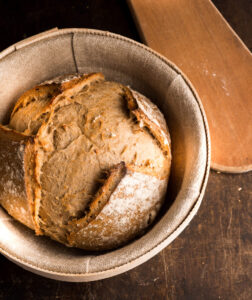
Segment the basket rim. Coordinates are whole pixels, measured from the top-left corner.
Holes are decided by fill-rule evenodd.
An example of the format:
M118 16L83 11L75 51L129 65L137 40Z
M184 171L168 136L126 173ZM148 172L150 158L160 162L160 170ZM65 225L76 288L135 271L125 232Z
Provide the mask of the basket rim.
M27 269L35 273L54 279L68 281L89 281L107 278L127 271L145 262L154 256L171 243L189 224L199 209L207 183L210 170L210 135L206 116L200 99L192 84L185 74L171 61L147 46L124 36L106 31L84 28L72 28L58 29L56 28L28 38L12 45L4 50L0 54L0 61L12 53L37 42L57 36L69 34L80 33L87 35L94 35L118 39L143 49L161 60L175 71L179 75L180 75L192 93L200 111L203 120L206 145L206 163L204 173L199 191L199 196L195 199L194 204L188 213L176 228L155 246L136 257L130 261L108 269L96 272L89 272L77 273L54 271L45 268L41 268L21 258L10 253L0 246L0 252L10 260Z

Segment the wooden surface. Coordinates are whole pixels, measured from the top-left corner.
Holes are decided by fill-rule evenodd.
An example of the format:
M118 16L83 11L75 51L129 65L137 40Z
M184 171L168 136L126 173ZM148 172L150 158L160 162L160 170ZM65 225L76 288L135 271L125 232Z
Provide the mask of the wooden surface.
M133 270L110 279L87 283L70 283L58 282L35 275L20 268L0 255L0 299L86 299L90 300L123 299L136 300L134 299L159 300L167 299L176 300L208 300L221 299L232 300L236 299L247 300L252 299L252 235L251 231L252 223L252 173L236 175L218 173L211 171L206 193L199 211L189 226L173 243L154 258ZM139 37L125 2L116 0L78 1L61 1L62 7L55 1L44 1L43 5L39 2L23 1L21 5L15 6L12 1L0 1L0 51L23 38L57 26L61 28L68 26L75 27L92 27L117 32L137 40ZM250 0L215 0L214 2L234 28L244 40L248 46L252 48L251 29L251 13L249 9Z
M240 175L229 175L212 172L209 181L205 197L199 212L190 225L175 241L158 255L142 265L121 275L109 279L87 283L69 283L59 282L43 278L23 270L0 255L0 299L93 299L101 300L105 299L154 300L170 299L201 300L223 299L230 300L238 299L249 300L252 296L252 237L251 230L252 204L251 190L252 174Z
M143 39L147 45L164 55L178 66L188 77L196 89L202 101L209 123L212 146L211 166L216 169L231 172L243 172L252 169L252 61L252 57L250 52L220 14L210 0L129 0L137 23Z

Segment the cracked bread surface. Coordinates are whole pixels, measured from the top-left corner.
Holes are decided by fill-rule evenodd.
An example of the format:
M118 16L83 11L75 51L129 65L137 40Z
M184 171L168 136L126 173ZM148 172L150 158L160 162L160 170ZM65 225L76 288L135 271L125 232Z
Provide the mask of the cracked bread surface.
M26 124L32 124L41 113L47 111L47 117L36 128L29 132L25 129L13 121L13 116L18 120L17 109L13 114L10 122L12 129L24 132L28 135L34 134L35 160L34 173L30 181L31 189L32 217L38 234L44 234L64 244L89 250L99 250L110 249L122 245L142 233L154 219L164 200L169 174L171 161L170 140L166 124L164 119L158 108L145 97L116 82L107 81L100 72L76 77L61 84L53 82L46 85L57 86L54 95L42 100L38 98L39 105L34 104L37 109L26 109Z
M14 131L4 126L0 125L0 204L7 210L10 215L32 229L35 229L33 218L33 197L30 183L31 181L31 173L34 168L34 142L33 138L25 136L24 134Z
M35 134L38 129L42 124L45 119L45 115L42 115L45 109L56 95L60 94L60 85L55 83L47 84L41 86L37 86L31 89L26 92L20 97L15 105L10 118L9 127L25 134L30 135Z

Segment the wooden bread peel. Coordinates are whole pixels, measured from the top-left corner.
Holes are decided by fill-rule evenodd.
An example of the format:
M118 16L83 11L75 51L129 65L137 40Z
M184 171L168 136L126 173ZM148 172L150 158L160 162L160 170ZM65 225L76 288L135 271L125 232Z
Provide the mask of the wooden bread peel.
M128 0L143 40L147 45L165 56L179 67L185 73L192 83L201 99L206 113L210 129L211 141L211 167L219 171L237 173L252 170L252 66L251 53L228 24L210 0Z

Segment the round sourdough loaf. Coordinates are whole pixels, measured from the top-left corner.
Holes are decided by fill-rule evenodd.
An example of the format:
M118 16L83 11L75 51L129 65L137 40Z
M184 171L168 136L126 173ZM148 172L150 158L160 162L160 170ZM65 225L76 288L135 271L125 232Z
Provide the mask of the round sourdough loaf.
M119 83L107 81L100 72L86 75L79 75L55 80L33 88L20 97L13 110L8 127L0 126L0 139L6 142L0 144L0 152L6 156L6 144L11 146L14 142L19 150L12 154L18 162L15 168L23 168L21 176L22 194L11 191L12 197L15 201L11 202L10 191L6 188L4 196L0 196L0 203L16 219L35 230L37 234L46 235L66 245L91 250L103 250L110 249L123 245L141 234L153 221L163 203L166 192L171 162L170 138L164 117L155 105L144 96ZM17 180L12 176L5 176L10 186L16 188ZM5 165L10 164L10 159L6 159Z

